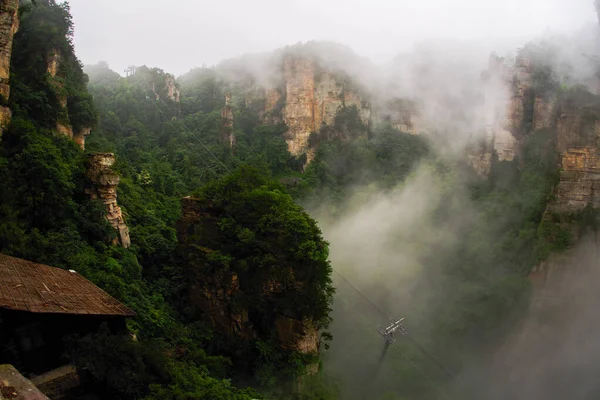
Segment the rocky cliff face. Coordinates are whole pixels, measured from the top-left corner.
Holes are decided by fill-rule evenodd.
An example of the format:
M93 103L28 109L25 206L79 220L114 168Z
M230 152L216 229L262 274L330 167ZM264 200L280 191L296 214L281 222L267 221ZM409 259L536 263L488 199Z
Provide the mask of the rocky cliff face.
M115 155L111 153L97 153L89 155L89 166L87 174L92 186L85 191L93 199L101 199L107 208L107 221L114 227L118 234L114 244L119 244L126 248L130 246L131 242L129 234L129 230L124 220L121 209L117 203L117 187L121 178L111 169L115 162Z
M533 77L535 69L541 67L533 61L535 57L528 49L521 51L513 64L509 64L505 59L492 55L489 62L488 68L484 73L484 83L486 87L485 102L490 105L489 115L487 115L485 144L479 149L484 153L468 153L471 163L480 175L487 176L490 172L492 153L495 153L499 161L512 161L519 153L523 139L530 133L544 130L553 131L557 129L562 131L558 136L564 141L570 134L566 131L578 131L565 127L578 122L570 120L568 112L558 110L557 101L554 95L535 87ZM579 137L578 132L574 135Z
M59 118L56 125L56 131L60 134L64 135L75 141L80 146L82 150L85 148L85 139L91 132L91 128L87 127L83 127L77 132L73 132L73 127L69 122L69 113L67 105L67 97L66 92L60 79L55 79L60 76L59 74L60 68L62 61L62 55L57 50L52 50L47 57L47 72L51 79L52 84L54 88L54 93L58 100L61 108Z
M350 85L348 80L343 80L343 74L322 65L314 56L287 54L282 57L280 74L281 82L267 84L263 86L254 86L246 93L246 104L257 109L260 118L266 123L285 122L288 127L285 137L290 153L297 156L311 152L308 141L311 133L319 131L323 125L332 125L340 108L355 106L363 123L368 126L371 118L371 109L366 98Z
M378 122L388 122L396 129L402 132L413 134L417 134L424 133L426 129L421 114L420 106L416 101L405 99L396 98L391 100L384 106L379 109L376 114Z
M222 141L228 145L232 152L234 148L235 144L235 136L233 130L233 111L231 105L231 96L228 92L225 99L225 104L221 112L221 137Z
M0 3L0 94L2 98L2 106L0 106L0 138L2 135L2 131L9 125L12 114L10 109L4 105L8 101L10 94L10 86L9 81L11 56L12 52L13 38L19 26L18 10L19 0L1 0Z
M283 348L306 354L317 352L318 340L317 330L310 321L294 319L286 315L274 315L268 316L252 315L247 304L242 301L248 289L243 286L250 283L255 287L261 288L261 298L253 300L268 303L286 290L285 283L257 274L248 281L242 282L237 274L229 270L211 268L205 257L215 252L197 241L196 234L211 232L211 237L218 241L219 230L212 214L210 202L191 197L187 197L182 200L182 216L177 225L179 243L183 246L193 247L195 251L199 252L197 264L190 273L190 284L188 290L190 304L197 308L202 318L222 335L230 346L240 342L247 343L256 338L267 339L259 326L264 325L266 317L275 328L279 345Z
M323 124L332 125L339 109L343 107L350 107L354 106L358 109L361 120L368 126L370 115L370 108L361 98L359 94L347 87L330 71L321 66L313 59L288 56L283 61L283 75L285 83L285 105L283 109L283 121L288 125L288 131L285 138L290 152L294 155L300 155L308 151L308 140L311 133L319 131ZM268 105L272 104L277 95L271 95L271 100Z
M179 102L180 100L180 92L176 85L174 76L173 76L169 74L165 77L165 85L167 94L167 98L175 102Z
M533 269L529 276L533 289L527 317L517 329L500 358L504 360L504 367L512 371L510 376L514 386L526 385L532 392L528 398L540 398L541 388L552 386L554 371L564 371L569 369L573 360L568 353L581 355L596 351L590 348L584 349L589 338L599 332L600 322L597 317L598 292L594 285L600 272L597 266L600 244L600 239L596 232L584 228L581 222L581 214L589 207L594 210L600 209L600 106L589 101L578 102L569 98L540 104L536 97L536 110L532 129L542 129L555 125L560 178L546 207L541 229L559 230L570 237L571 247L564 251L552 254ZM577 362L571 366L579 369L583 363ZM594 361L600 355L594 354ZM551 236L550 240L559 240Z

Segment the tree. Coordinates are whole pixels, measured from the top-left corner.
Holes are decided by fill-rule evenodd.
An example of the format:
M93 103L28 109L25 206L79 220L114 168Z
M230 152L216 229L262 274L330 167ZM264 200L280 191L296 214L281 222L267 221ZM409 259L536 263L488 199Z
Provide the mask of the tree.
M184 220L178 230L187 232L180 235L180 252L186 261L189 291L215 291L215 286L234 276L233 280L239 282L239 290L234 286L226 304L227 310L237 310L248 315L251 330L256 334L257 340L246 344L247 351L254 352L259 351L258 357L246 357L247 361L263 359L275 375L292 375L298 371L290 371L289 364L298 354L280 347L292 344L284 343L277 335L276 321L282 317L301 322L307 321L316 329L325 329L330 321L329 314L334 292L330 276L332 271L328 258L328 248L315 221L287 194L281 185L264 177L257 169L245 166L220 179L210 183L197 192L195 200L201 212L198 219ZM200 304L195 304L199 315L206 315L207 310ZM312 360L301 360L301 367Z

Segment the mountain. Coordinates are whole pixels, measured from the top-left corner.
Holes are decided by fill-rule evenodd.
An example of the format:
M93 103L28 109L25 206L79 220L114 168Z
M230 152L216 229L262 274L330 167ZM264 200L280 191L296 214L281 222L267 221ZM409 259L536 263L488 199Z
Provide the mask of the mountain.
M368 398L438 398L441 391L462 398L565 398L569 385L555 376L571 368L586 394L598 392L587 370L597 360L593 341L582 332L596 330L594 282L598 197L600 94L598 90L597 26L567 37L527 43L513 60L493 54L483 58L453 45L423 46L380 67L342 45L324 42L299 43L270 53L242 56L209 68L197 68L178 78L158 68L132 66L123 78L104 63L83 67L72 49L73 26L68 5L46 0L23 2L4 0L0 9L1 177L7 188L0 196L0 252L79 272L138 313L128 324L129 338L102 331L68 340L70 361L93 376L93 387L102 397L135 399L248 398L349 399ZM374 328L390 325L389 317L403 318L408 333L382 354L383 339ZM570 358L567 350L552 358L553 349L563 346L579 356ZM572 324L573 330L555 328Z

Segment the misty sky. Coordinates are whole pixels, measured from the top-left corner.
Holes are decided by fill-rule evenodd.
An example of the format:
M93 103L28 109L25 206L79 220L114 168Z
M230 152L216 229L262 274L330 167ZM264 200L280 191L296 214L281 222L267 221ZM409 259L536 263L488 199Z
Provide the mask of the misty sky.
M408 51L416 41L435 39L452 39L478 41L480 45L494 47L499 42L509 46L520 46L526 40L547 30L560 31L575 29L587 23L597 23L592 0L308 0L229 0L222 1L190 0L167 1L163 0L70 0L75 26L75 43L78 56L86 64L104 60L120 74L130 64L155 66L178 75L195 66L208 65L249 52L261 52L307 40L331 40L349 45L357 52L376 61L383 61L402 51Z

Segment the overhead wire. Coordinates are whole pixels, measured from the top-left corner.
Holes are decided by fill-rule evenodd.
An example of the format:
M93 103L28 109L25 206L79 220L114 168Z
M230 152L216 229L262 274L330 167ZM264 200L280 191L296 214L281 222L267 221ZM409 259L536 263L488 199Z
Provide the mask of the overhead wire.
M454 377L454 374L450 371L432 354L428 351L414 339L410 333L406 332L407 333L402 336L405 337L431 361L439 368L443 371L450 377ZM381 314L387 318L391 318L391 314L378 305L359 289L354 285L337 270L333 269L336 274L347 284L355 291Z
M397 351L405 360L409 362L414 369L422 376L426 379L428 383L440 393L446 400L450 400L450 397L435 383L433 381L421 368L419 368L417 364L404 353L396 343L392 343L393 348L397 350Z
M176 117L174 117L190 134L219 164L228 172L232 171L217 157L214 154L196 134L180 119ZM159 101L170 111L172 112L167 104L158 96Z
M407 361L415 371L425 378L429 385L441 394L446 400L450 400L450 398L439 385L434 382L398 345L397 343L390 343L386 341L389 347L391 347ZM367 296L362 294L355 286L340 273L334 269L334 270L344 281L347 284L351 287L356 291L361 294L364 299L368 300L370 304L376 306L374 307L379 308L375 303L370 300ZM355 308L353 310L360 318L368 323L371 323L371 319L362 312ZM377 367L378 370L381 366L381 362L380 362Z
M387 318L391 318L391 314L378 305L353 284L338 271L334 269L332 270L349 286L382 315ZM228 172L232 171L219 159L213 153L180 118L174 117L197 142ZM399 347L396 343L393 343L394 347L412 366L419 373L448 400L449 398L416 364L416 363L407 356ZM408 334L406 334L407 339L441 369L450 376L455 376L446 368L431 354ZM155 102L152 102L157 109L165 119L182 139L187 146L191 148L191 146L185 137L166 116L162 110L157 106ZM200 155L200 158L207 168L209 168L213 173L215 172L209 164ZM157 95L160 102L170 111L169 106Z
M164 113L155 103L156 102L151 102L157 109L165 119L175 131L186 145L187 146L191 149L193 149L192 145L189 142L185 137L175 126L167 117ZM201 155L197 155L203 163L212 173L216 175L216 173L214 170Z

